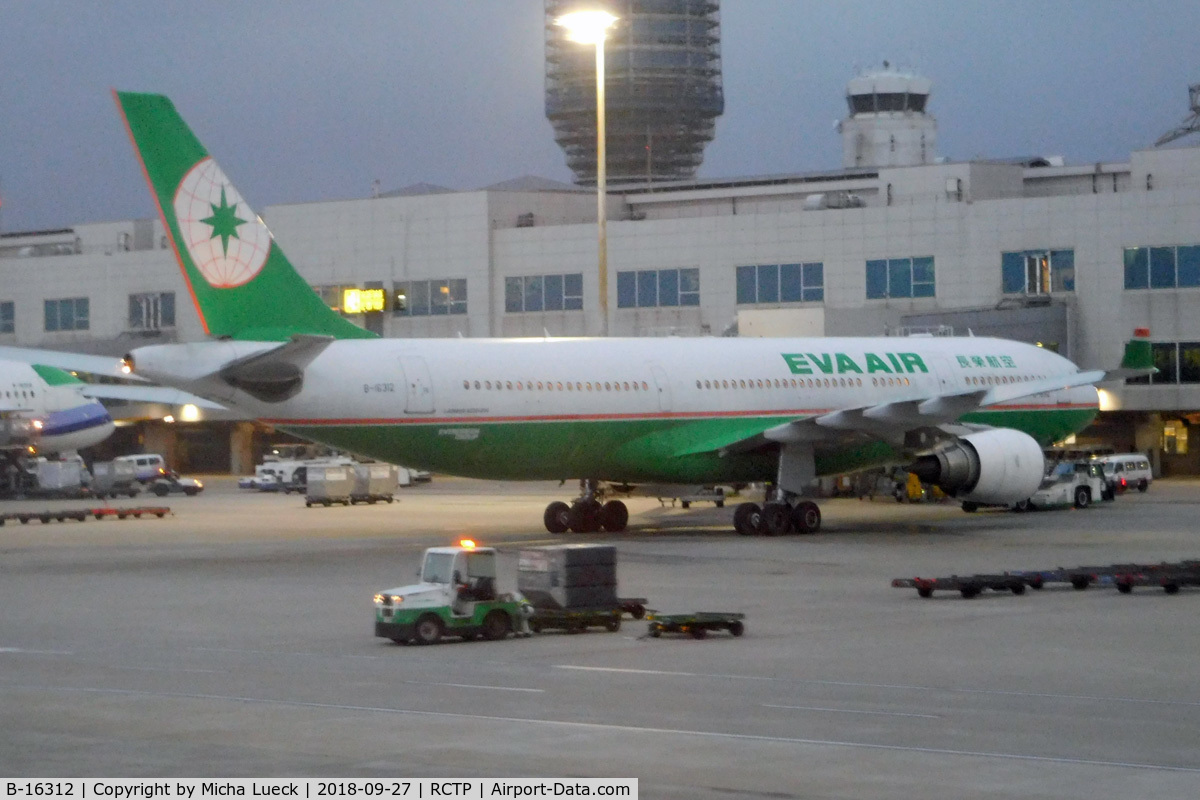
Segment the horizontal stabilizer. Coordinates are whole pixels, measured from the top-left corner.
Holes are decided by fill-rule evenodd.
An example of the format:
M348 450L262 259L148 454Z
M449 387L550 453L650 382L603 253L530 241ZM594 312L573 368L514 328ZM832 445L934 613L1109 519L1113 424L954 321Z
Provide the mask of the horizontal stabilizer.
M0 359L52 366L65 370L119 378L135 381L144 382L144 378L129 373L122 358L114 356L102 356L28 348L1 346L0 351Z
M220 377L227 383L265 402L280 402L294 396L302 386L304 369L335 339L331 336L296 334L283 345L232 362L220 369Z

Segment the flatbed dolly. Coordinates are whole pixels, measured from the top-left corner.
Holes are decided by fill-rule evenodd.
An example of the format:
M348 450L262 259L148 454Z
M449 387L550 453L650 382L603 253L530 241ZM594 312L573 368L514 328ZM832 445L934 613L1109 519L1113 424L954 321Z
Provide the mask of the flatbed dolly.
M967 576L953 576L934 578L898 578L893 580L891 584L893 588L916 588L920 597L925 598L931 597L934 591L959 591L964 598L973 598L979 595L984 588L996 591L1010 591L1017 596L1025 593L1027 583L1025 579L1019 575L1005 573L1001 574L978 574Z
M1200 562L1186 562L1182 564L1170 564L1158 565L1155 569L1136 572L1130 572L1114 575L1114 582L1118 591L1123 594L1130 594L1135 586L1159 586L1168 594L1176 594L1183 586L1200 587Z
M736 637L742 636L745 630L744 620L745 615L741 613L723 612L697 612L667 615L652 611L646 616L649 621L648 635L656 639L664 632L673 633L687 633L697 639L705 638L709 630L726 630Z
M581 632L590 627L602 627L611 632L619 631L623 615L627 613L634 619L641 619L646 615L645 598L619 598L616 605L583 608L560 609L535 607L529 621L530 630L536 633L546 630L556 629L571 632Z
M114 516L121 520L130 517L154 516L161 518L172 511L168 506L140 506L131 508L115 507L102 507L78 509L66 509L25 512L11 512L0 514L0 527L11 519L24 524L36 519L45 525L52 520L62 522L70 519L82 522L90 516L98 520L108 516Z
M920 597L929 598L935 590L957 590L966 598L976 597L984 588L1023 594L1026 587L1039 590L1052 583L1070 584L1075 590L1082 591L1093 585L1114 586L1123 594L1129 594L1135 586L1160 586L1169 594L1176 594L1182 586L1200 586L1200 560L1187 560L1179 562L1141 563L1127 563L1046 570L1014 571L992 575L952 576L940 578L895 578L890 584L897 588L916 588Z

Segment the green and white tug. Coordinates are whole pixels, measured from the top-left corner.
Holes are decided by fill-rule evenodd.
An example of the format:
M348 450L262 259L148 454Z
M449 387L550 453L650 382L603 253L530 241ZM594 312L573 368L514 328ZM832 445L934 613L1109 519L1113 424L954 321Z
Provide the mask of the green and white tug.
M434 644L444 636L456 636L468 641L480 636L490 640L504 639L511 631L528 636L529 604L518 592L497 593L496 588L496 550L488 547L477 547L471 540L464 540L457 546L435 547L425 550L419 583L386 590L375 595L375 635L399 643Z

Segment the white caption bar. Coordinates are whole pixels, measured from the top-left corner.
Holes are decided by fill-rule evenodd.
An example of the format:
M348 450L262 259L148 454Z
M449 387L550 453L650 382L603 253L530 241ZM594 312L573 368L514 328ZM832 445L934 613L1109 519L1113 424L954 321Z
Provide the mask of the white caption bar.
M467 799L504 798L603 797L638 800L638 779L562 778L507 779L503 778L471 779L358 779L336 780L240 779L226 780L184 779L93 779L43 780L0 778L1 800L9 798L69 798L73 800L156 800L160 798L191 800L237 797L310 798L437 798L446 797Z

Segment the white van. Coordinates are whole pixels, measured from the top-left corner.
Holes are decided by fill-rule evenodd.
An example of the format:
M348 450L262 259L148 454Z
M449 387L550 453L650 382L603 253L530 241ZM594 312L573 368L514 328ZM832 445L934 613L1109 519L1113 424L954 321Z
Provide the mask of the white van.
M1148 488L1153 479L1149 460L1146 455L1139 453L1109 455L1101 457L1095 460L1101 464L1106 478L1109 482L1110 487L1117 491L1121 491L1120 482L1124 478L1126 489L1136 488L1139 492L1145 492Z
M117 457L113 461L131 463L134 467L134 476L138 481L145 483L159 476L161 470L166 470L165 459L159 454L122 455Z

